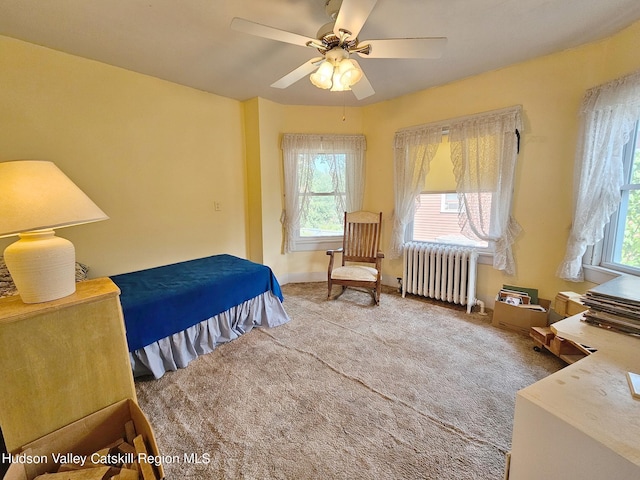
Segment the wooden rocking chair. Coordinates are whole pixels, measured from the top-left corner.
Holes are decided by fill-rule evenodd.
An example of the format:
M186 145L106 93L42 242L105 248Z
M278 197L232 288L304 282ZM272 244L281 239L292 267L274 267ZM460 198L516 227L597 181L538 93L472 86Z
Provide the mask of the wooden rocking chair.
M343 248L326 251L330 258L328 269L328 298L331 298L332 289L333 285L342 285L342 291L336 298L340 296L347 287L361 287L369 289L377 306L379 305L381 288L381 263L384 255L379 249L381 233L382 212L378 213L359 211L350 213L345 212ZM335 253L342 253L342 265L334 268L334 257Z

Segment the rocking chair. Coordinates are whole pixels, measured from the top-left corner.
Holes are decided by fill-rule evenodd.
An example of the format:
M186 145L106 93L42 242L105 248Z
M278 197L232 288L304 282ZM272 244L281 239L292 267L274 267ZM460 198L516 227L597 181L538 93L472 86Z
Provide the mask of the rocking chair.
M360 211L349 213L345 212L343 248L326 251L330 258L328 269L328 296L330 300L333 285L342 285L342 291L336 298L342 294L347 287L362 287L368 289L377 305L379 305L381 288L381 263L384 255L379 249L381 232L382 212L378 213ZM335 253L342 253L342 264L334 268L334 257Z

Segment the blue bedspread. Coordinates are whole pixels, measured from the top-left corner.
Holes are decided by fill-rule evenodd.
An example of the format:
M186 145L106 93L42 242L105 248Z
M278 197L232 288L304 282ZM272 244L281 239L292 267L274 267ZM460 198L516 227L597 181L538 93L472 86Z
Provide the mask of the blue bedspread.
M110 277L121 290L120 298L123 310L128 345L131 352L168 336L172 335L266 292L270 291L282 301L283 297L279 284L269 267L230 255L224 254L144 270Z

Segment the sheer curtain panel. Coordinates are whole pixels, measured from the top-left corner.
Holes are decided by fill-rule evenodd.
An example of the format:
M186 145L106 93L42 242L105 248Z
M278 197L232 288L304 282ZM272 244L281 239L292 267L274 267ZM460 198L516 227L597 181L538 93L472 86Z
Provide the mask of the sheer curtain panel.
M403 130L396 133L394 141L394 208L392 236L389 249L391 258L400 258L402 254L406 227L413 219L414 209L416 198L423 190L430 163L434 157L442 140L442 125L434 124Z
M561 278L572 281L582 281L584 277L582 258L588 246L594 245L604 237L604 228L620 203L623 180L623 166L622 153L637 120L640 115L640 71L633 74L593 88L587 91L580 108L581 128L574 169L574 212L572 226L567 244L565 257L556 274Z
M480 239L494 243L493 267L512 276L515 272L515 263L511 247L521 228L511 214L514 176L518 149L519 134L522 130L521 115L521 107L517 106L456 119L449 123L449 140L460 205L459 220L462 232L471 232Z

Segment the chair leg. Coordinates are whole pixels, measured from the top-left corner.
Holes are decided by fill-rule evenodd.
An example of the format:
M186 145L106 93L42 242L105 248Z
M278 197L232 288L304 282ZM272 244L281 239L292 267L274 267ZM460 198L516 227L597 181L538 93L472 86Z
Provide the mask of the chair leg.
M332 282L330 276L328 279L328 292L327 299L331 299L332 286Z

